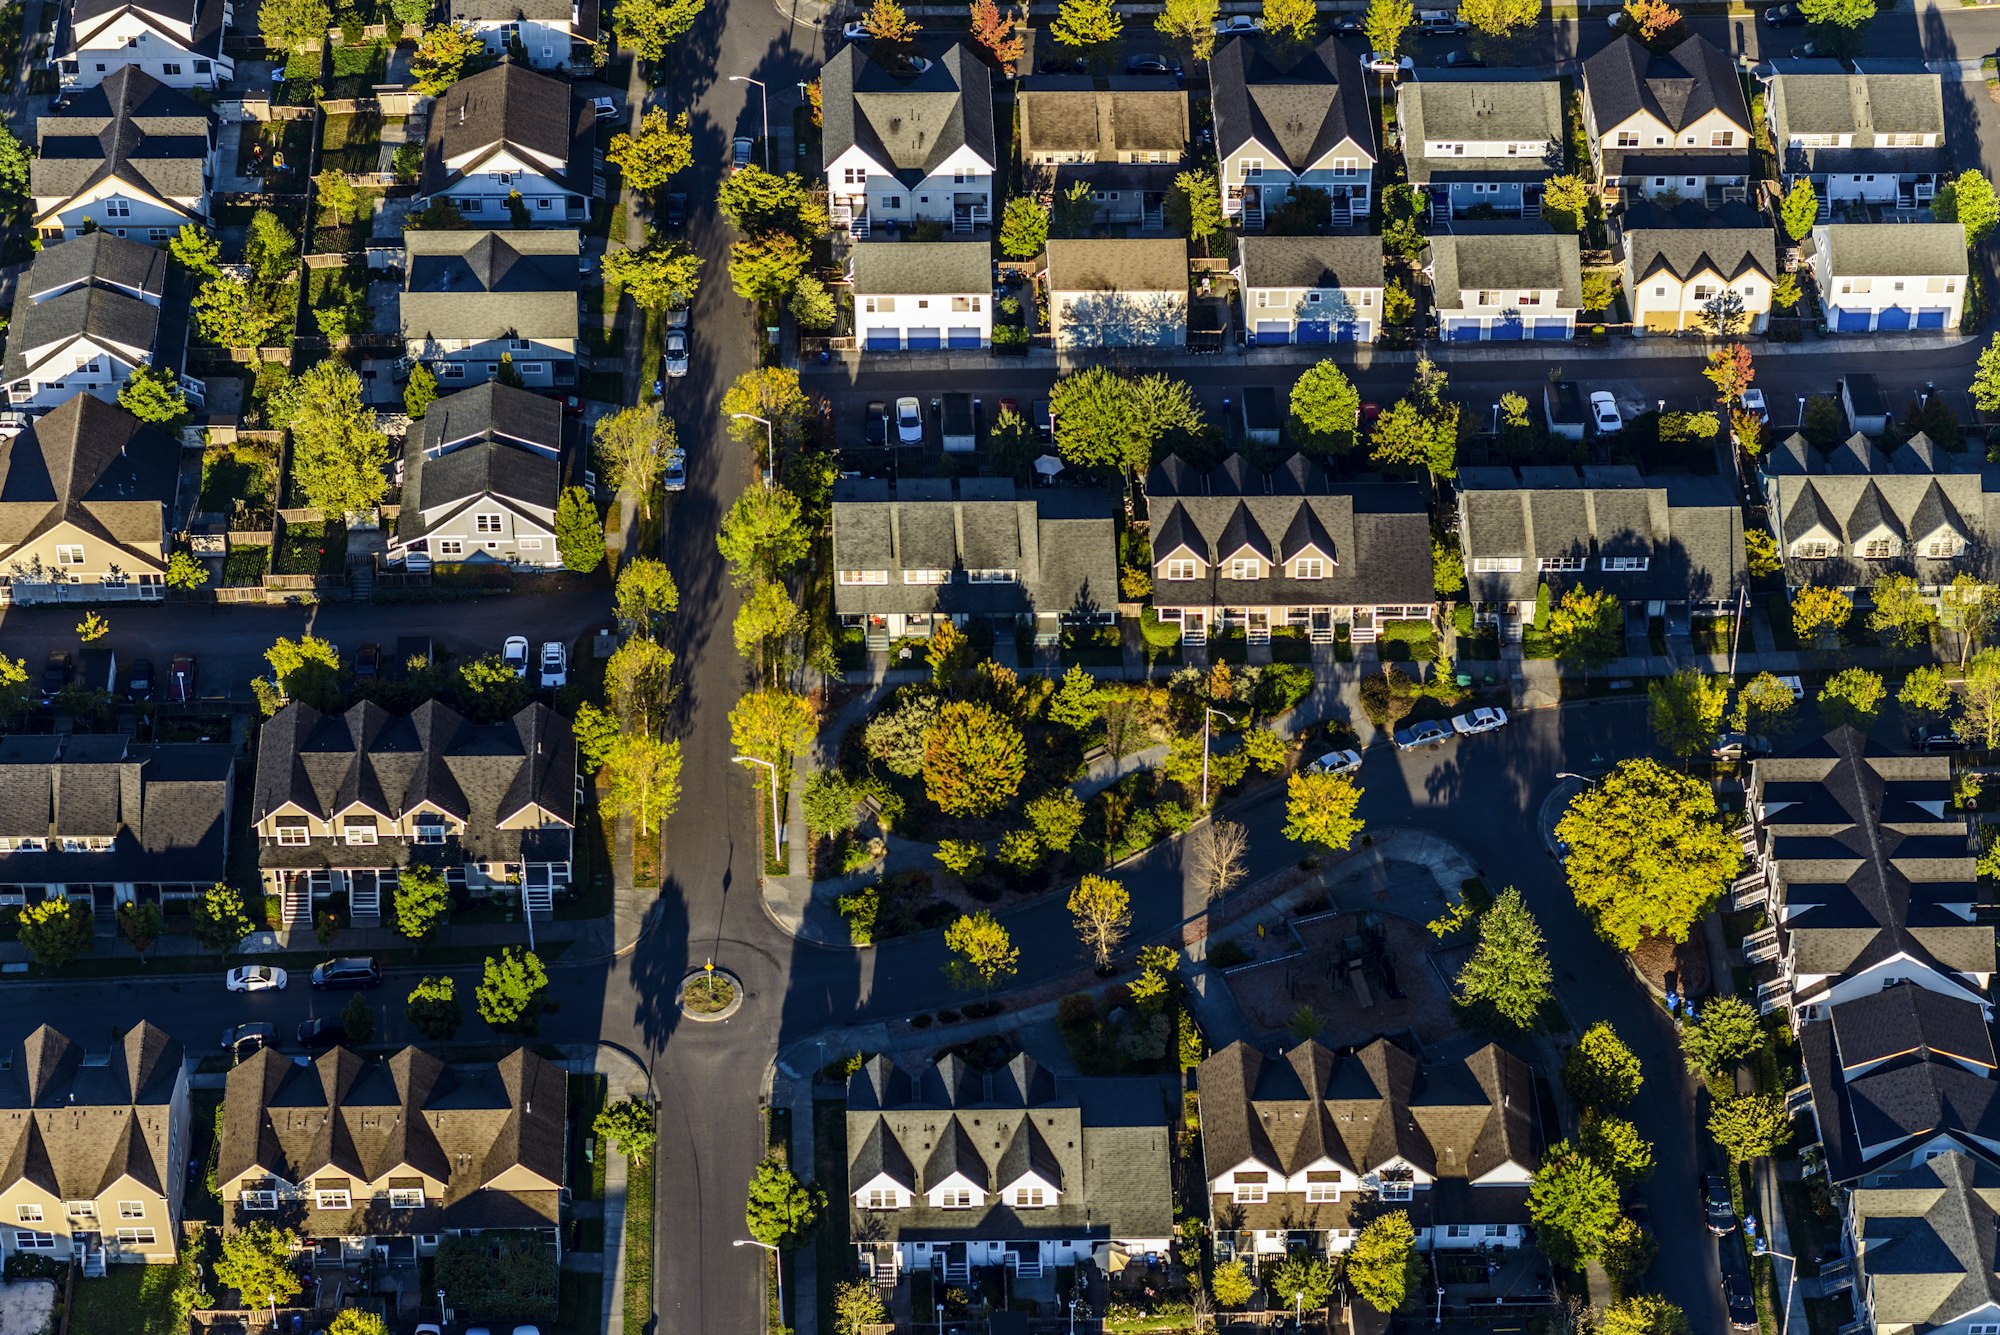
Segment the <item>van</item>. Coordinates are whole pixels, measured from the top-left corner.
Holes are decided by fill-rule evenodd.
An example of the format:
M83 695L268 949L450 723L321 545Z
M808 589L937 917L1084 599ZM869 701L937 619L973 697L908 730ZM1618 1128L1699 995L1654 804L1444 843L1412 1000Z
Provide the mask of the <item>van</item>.
M1464 33L1468 26L1461 21L1456 12L1444 10L1423 10L1418 13L1418 24L1421 36L1454 36Z

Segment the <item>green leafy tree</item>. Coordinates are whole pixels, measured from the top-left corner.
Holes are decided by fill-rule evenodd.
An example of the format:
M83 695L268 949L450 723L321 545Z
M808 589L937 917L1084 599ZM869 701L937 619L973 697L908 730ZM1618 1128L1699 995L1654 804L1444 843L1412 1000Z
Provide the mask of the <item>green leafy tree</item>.
M1988 346L1980 351L1971 384L1971 390L1975 407L1982 412L2000 411L2000 333L1995 333Z
M455 995L455 981L450 975L436 977L423 977L409 994L406 1001L406 1019L421 1035L434 1041L447 1041L454 1035L462 1022L462 1008Z
M1024 814L1038 841L1053 852L1064 853L1069 851L1081 830L1086 812L1081 800L1071 789L1061 788L1032 799L1024 806Z
M28 151L11 129L0 127L0 192L18 199L26 198L29 189L30 156Z
M1317 25L1317 7L1313 0L1263 0L1262 16L1263 30L1274 41L1302 46L1311 44Z
M886 43L902 43L910 41L923 27L910 17L898 0L874 0L862 20L871 37Z
M338 652L330 642L318 636L302 635L296 640L280 636L265 655L281 698L301 701L324 710L334 709L339 704L338 679L340 664Z
M1793 622L1795 634L1802 641L1813 642L1824 634L1838 635L1851 619L1854 607L1851 598L1838 589L1826 586L1809 585L1799 589L1793 596Z
M117 922L120 932L142 959L164 929L164 914L159 903L128 901L119 905L117 911Z
M947 816L985 816L1005 806L1018 792L1026 770L1026 747L1020 730L991 706L971 701L952 701L942 707L927 734L922 768L927 796Z
M879 1286L871 1280L857 1279L840 1282L835 1289L833 1308L835 1335L859 1335L866 1328L886 1323L887 1313Z
M1953 726L1959 737L1970 745L1990 750L2000 746L2000 650L1987 649L1975 654L1964 666L1964 676L1957 689L1962 714Z
M221 1253L212 1266L214 1278L221 1285L242 1295L242 1306L249 1307L285 1302L302 1292L303 1285L294 1263L294 1253L301 1244L297 1232L263 1221L246 1221L221 1236Z
M499 653L490 653L459 663L457 670L457 703L478 722L494 723L512 717L527 703L528 687Z
M746 1225L752 1238L768 1246L787 1247L798 1245L812 1232L827 1204L825 1192L816 1185L802 1182L788 1169L783 1161L774 1154L760 1161L749 1184L746 1211Z
M1589 312L1595 313L1603 311L1613 303L1619 284L1615 271L1592 269L1583 273L1582 294L1583 308Z
M976 986L989 993L996 983L1012 977L1018 971L1019 953L1006 929L986 909L974 914L962 915L945 930L945 944L952 956L946 966L947 975L956 986L969 989Z
M717 537L718 548L731 567L733 579L740 587L778 581L810 553L812 538L802 522L799 498L783 488L745 490L724 515Z
M1649 1176L1654 1164L1653 1146L1640 1135L1632 1122L1619 1117L1590 1113L1582 1118L1578 1136L1578 1146L1586 1156L1611 1175L1621 1188L1631 1188Z
M2000 202L1989 179L1976 169L1968 169L1954 180L1940 187L1933 201L1933 218L1940 222L1960 222L1965 229L1968 247L1977 247L2000 221ZM1858 4L1861 0L1846 0Z
M177 377L173 372L145 364L136 366L119 392L118 403L132 416L143 422L168 425L178 422L186 413L187 405Z
M1415 9L1410 0L1370 0L1363 18L1363 28L1371 51L1387 54L1401 51L1405 34L1415 24Z
M1599 1257L1615 1292L1627 1292L1637 1283L1651 1263L1658 1248L1646 1230L1629 1217L1621 1217L1604 1240Z
M1331 1262L1299 1248L1288 1253L1285 1259L1270 1269L1266 1277L1267 1285L1285 1310L1317 1311L1326 1307L1332 1298L1338 1276Z
M417 363L412 368L404 390L403 399L407 415L414 419L421 419L438 396L438 384L434 373L422 363Z
M838 318L838 305L833 296L819 279L807 274L794 285L788 307L794 320L802 330L818 333L832 329Z
M812 774L807 781L802 806L808 830L818 837L840 836L854 830L861 819L857 804L863 794L860 787L839 770L822 770Z
M1321 454L1350 451L1355 444L1360 405L1359 391L1333 360L1325 359L1312 365L1294 383L1290 396L1290 430L1293 438L1301 448L1311 453Z
M1736 708L1731 713L1731 727L1738 731L1751 731L1782 736L1791 728L1798 701L1790 687L1770 672L1761 672L1739 689Z
M413 863L400 870L394 896L394 909L397 929L412 942L426 940L441 923L450 908L450 894L443 873L435 867Z
M619 168L627 187L644 192L655 191L692 163L693 149L687 112L672 115L662 108L653 108L644 113L636 135L624 132L614 133L604 155L606 162Z
M610 747L605 759L605 803L613 815L632 818L640 835L650 837L676 811L682 792L682 748L679 739L667 741L649 733L625 733Z
M1826 682L1818 697L1823 720L1830 726L1852 725L1865 731L1872 723L1887 692L1882 677L1873 671L1857 667L1850 667L1835 674Z
M1049 210L1039 200L1029 195L1016 195L1009 199L1004 207L1001 221L1000 242L1004 254L1011 259L1024 260L1038 257L1045 248L1050 226Z
M1356 812L1361 795L1350 776L1300 771L1289 777L1287 788L1287 821L1283 831L1286 838L1300 843L1319 843L1334 851L1346 851L1365 824Z
M1714 1101L1708 1125L1710 1135L1724 1151L1732 1164L1741 1164L1756 1158L1769 1156L1790 1142L1792 1134L1791 1121L1785 1110L1785 1101L1781 1095L1749 1094Z
M1543 1253L1554 1265L1572 1270L1601 1253L1621 1218L1618 1186L1610 1174L1565 1141L1550 1148L1530 1185L1529 1212Z
M751 301L770 302L783 301L809 267L810 255L804 243L787 233L771 232L732 243L729 267L733 286L737 294Z
M202 946L225 955L252 931L252 926L245 914L242 897L232 888L222 883L217 883L205 891L192 908L192 935Z
M1687 667L1668 677L1653 679L1648 685L1650 722L1657 738L1670 754L1683 762L1707 749L1719 733L1728 702L1729 686L1724 678Z
M1420 1282L1421 1272L1415 1248L1415 1231L1407 1212L1398 1210L1383 1214L1367 1222L1344 1257L1345 1276L1355 1293L1379 1313L1387 1314L1401 1308Z
M1105 694L1092 674L1078 663L1066 670L1056 691L1050 698L1046 714L1050 722L1079 731L1093 727L1103 716Z
M748 236L780 231L806 243L828 234L829 222L825 204L797 173L775 174L753 164L724 178L718 189L717 206L731 225Z
M740 606L732 627L733 638L738 653L756 663L763 661L773 644L790 635L799 621L799 611L783 584L767 583L754 588Z
M699 289L704 259L685 242L676 240L650 244L640 249L612 251L605 258L602 266L606 282L620 287L644 311L665 311L691 302Z
M1646 758L1622 762L1600 784L1576 796L1556 827L1556 836L1568 849L1565 868L1569 885L1580 907L1593 916L1598 933L1620 950L1631 951L1647 935L1680 941L1742 870L1744 851L1719 820L1714 792L1706 781L1673 772Z
M1216 1303L1224 1308L1239 1308L1250 1302L1256 1291L1256 1284L1242 1260L1232 1260L1215 1266L1211 1279L1210 1291Z
M1565 1090L1583 1107L1601 1112L1623 1108L1634 1099L1644 1080L1639 1060L1608 1022L1600 1022L1589 1027L1565 1056L1561 1074Z
M650 515L652 500L665 469L669 452L678 447L675 423L656 405L629 407L598 420L593 433L594 454L611 487L634 494L643 514Z
M1746 556L1750 572L1755 578L1778 574L1783 567L1774 536L1766 530L1755 528L1747 528L1744 534ZM1744 440L1748 449L1748 442L1755 437L1738 430L1739 439Z
M1919 719L1936 719L1945 714L1950 706L1952 695L1950 683L1942 668L1933 664L1912 669L1896 694L1899 705L1909 714Z
M1552 995L1552 967L1545 952L1543 935L1518 888L1506 887L1480 919L1478 942L1456 979L1461 1004L1484 1004L1518 1029L1530 1028Z
M1096 967L1101 971L1109 969L1112 958L1128 933L1132 922L1130 895L1119 881L1105 877L1085 874L1069 897L1068 905L1078 937L1092 953Z
M1460 405L1445 398L1447 375L1429 359L1419 359L1411 392L1378 417L1370 438L1372 460L1379 464L1427 468L1436 478L1456 477L1456 450L1460 418Z
M1432 554L1435 592L1441 598L1449 598L1465 589L1465 574L1463 553L1454 534L1441 534L1434 532L1432 539Z
M1616 596L1607 591L1574 585L1565 590L1551 611L1547 631L1560 660L1587 673L1609 661L1618 651L1621 641L1622 605Z
M342 1028L351 1044L358 1046L370 1042L374 1036L375 1024L373 1013L366 998L357 994L343 1007L339 1017Z
M1161 375L1130 377L1105 366L1090 366L1058 380L1051 391L1051 410L1056 418L1056 444L1059 455L1071 465L1140 474L1152 464L1156 445L1171 433L1197 434L1203 426L1202 412L1187 383Z
M1984 642L1992 631L1996 616L2000 616L2000 590L1969 573L1961 572L1939 593L1938 610L1940 627L1957 639L1961 666L1969 659L1973 645Z
M327 1328L326 1335L390 1335L386 1320L378 1314L354 1309L346 1309L337 1313Z
M1701 1011L1697 1022L1684 1024L1680 1036L1682 1050L1690 1066L1698 1075L1707 1076L1723 1071L1753 1054L1762 1044L1762 1030L1754 1008L1733 994L1712 998Z
M1490 38L1504 41L1537 22L1542 14L1541 0L1462 0L1459 16L1476 31Z
M536 953L517 947L507 947L497 956L486 957L482 979L475 989L475 1006L480 1018L497 1029L532 1033L548 982L547 972Z
M947 838L940 840L935 858L950 871L962 879L968 880L978 875L985 865L985 849L977 841Z
M1912 576L1901 574L1884 574L1876 578L1871 589L1872 608L1868 616L1869 628L1885 636L1893 636L1905 646L1912 647L1930 644L1932 628L1938 623L1938 611Z
M267 288L284 282L295 274L300 264L299 239L273 210L259 207L252 215L245 244L245 261L252 271L254 283Z
M650 1105L642 1101L626 1098L601 1109L592 1123L596 1135L612 1144L633 1166L643 1166L652 1156L657 1138L654 1114Z
M1215 43L1214 25L1219 16L1219 0L1163 0L1159 14L1155 18L1155 30L1186 48L1194 60L1205 62L1212 56Z
M1100 48L1116 40L1122 32L1123 20L1110 0L1062 0L1057 18L1050 23L1050 33L1059 44L1072 47Z
M374 509L386 492L389 457L385 435L376 427L374 413L363 403L361 378L341 360L331 359L317 364L296 380L296 405L291 425L293 479L307 503L332 517Z
M197 278L210 279L220 276L220 243L207 229L195 224L183 224L167 244L170 257Z
M620 622L639 634L657 640L664 634L667 617L678 611L679 592L670 570L664 562L652 557L636 557L624 563L619 570L614 592L614 608Z
M206 281L195 296L192 307L196 329L202 338L221 348L253 348L262 346L267 336L277 328L281 318L265 310L257 302L248 283L240 277L220 276Z
M1584 177L1574 174L1562 174L1551 177L1544 186L1543 215L1561 231L1573 233L1580 231L1587 216L1593 192L1589 183Z
M204 563L185 550L177 550L170 554L165 580L169 587L187 590L198 589L208 583L209 573Z
M1816 193L1809 179L1801 173L1781 203L1780 218L1785 231L1792 241L1799 242L1810 234L1817 218L1819 205ZM1872 0L1859 0L1868 5L1872 8ZM1849 0L1834 0L1835 3L1849 3Z
M1193 168L1178 173L1166 202L1167 222L1171 230L1205 246L1225 232L1219 184L1215 172L1206 168ZM1213 11L1217 0L1168 0L1172 3L1203 5ZM1202 31L1212 33L1212 29L1205 23Z
M257 27L265 45L289 52L301 52L314 49L326 41L332 17L326 0L271 0L271 3L260 3L257 9Z
M788 775L792 758L812 737L815 724L815 713L805 697L776 688L745 693L730 712L731 742L737 752L770 762Z
M667 55L689 32L705 7L705 0L621 0L612 10L613 34L619 47L632 52L651 65L665 61Z
M1690 1327L1683 1310L1661 1296L1650 1294L1636 1294L1624 1298L1606 1308L1600 1316L1596 1327L1597 1335L1689 1335Z
M571 486L561 493L555 518L555 531L557 552L565 568L578 573L589 573L602 564L605 556L605 539L603 522L589 493L580 486Z

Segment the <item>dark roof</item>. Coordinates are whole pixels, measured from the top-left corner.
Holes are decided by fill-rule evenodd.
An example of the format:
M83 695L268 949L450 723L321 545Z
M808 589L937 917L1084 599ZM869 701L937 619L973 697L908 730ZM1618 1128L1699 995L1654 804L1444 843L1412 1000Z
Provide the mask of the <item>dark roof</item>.
M425 196L445 191L464 177L486 171L486 163L496 153L507 152L577 195L592 195L595 115L589 102L575 94L570 84L509 61L454 83L432 106L420 187Z
M56 245L49 246L36 253L17 286L16 310L22 299L39 302L72 288L87 287L115 290L159 300L165 291L168 271L167 253L159 247L147 245L102 230Z
M1774 280L1779 271L1772 229L1768 222L1747 205L1732 201L1713 211L1692 201L1672 210L1638 199L1626 207L1622 229L1627 257L1635 283L1663 270L1682 282L1710 267L1729 283L1752 271Z
M1051 239L1046 246L1047 285L1050 292L1160 292L1185 294L1188 286L1187 242L1178 238L1134 238Z
M218 882L226 871L230 790L234 771L234 751L226 743L133 743L122 736L12 736L0 740L0 836L50 840L50 850L0 852L0 885L102 881L149 883ZM64 837L113 840L109 851L65 854L57 841Z
M213 128L207 110L188 95L165 86L135 66L123 66L97 86L83 91L61 113L37 120L38 154L31 166L31 194L59 205L98 183L113 178L168 203L199 198L206 189Z
M1963 223L1954 222L1909 223L1834 223L1815 228L1814 244L1832 277L1965 277L1969 263Z
M1023 87L1017 94L1020 128L1018 154L1027 174L1061 194L1080 180L1099 190L1166 190L1179 171L1189 136L1189 103L1186 89L1160 86L1157 79L1126 77L1105 80L1105 87ZM1084 160L1044 164L1035 161L1039 154L1085 155ZM1161 155L1158 163L1128 161L1131 154Z
M1430 275L1437 305L1455 307L1463 291L1542 289L1555 291L1557 307L1575 309L1582 307L1579 238L1573 233L1559 233L1544 224L1523 221L1492 224L1459 224L1452 233L1431 237L1426 250L1424 266Z
M512 335L531 340L575 340L580 328L577 306L579 235L575 230L535 230L428 230L405 233L406 272L400 304L400 325L405 340L448 339L475 341Z
M1374 123L1368 100L1367 79L1357 56L1336 37L1329 37L1315 48L1287 55L1260 37L1236 37L1225 42L1214 52L1209 69L1216 148L1224 160L1254 140L1297 174L1308 170L1345 141L1351 141L1362 158L1372 162L1378 157Z
M157 1027L143 1021L113 1041L108 1053L87 1054L82 1046L45 1023L7 1052L9 1060L0 1072L0 1193L25 1180L64 1200L94 1200L123 1176L178 1203L180 1186L172 1159L174 1102L184 1059L181 1046Z
M1599 146L1605 174L1613 176L1659 171L1700 171L1712 175L1741 174L1748 166L1749 110L1734 66L1727 55L1700 34L1692 34L1666 54L1653 54L1627 33L1583 61L1583 83L1598 134L1607 135L1634 115L1645 111L1676 137L1712 111L1718 111L1738 127L1745 144L1726 149L1670 144L1657 146L1646 143L1630 150Z
M600 0L450 0L450 18L455 23L506 23L520 20L567 25L573 37L585 41L593 41L599 32Z
M991 293L993 284L992 246L981 241L954 241L904 242L878 241L853 247L850 253L851 278L855 294L917 295Z
M1236 238L1236 260L1242 285L1247 288L1321 289L1378 288L1384 286L1383 247L1379 236L1300 237L1245 235Z
M156 554L163 543L167 512L175 500L179 480L180 444L157 428L142 423L121 408L81 392L0 443L0 547L15 548L66 522L121 547L128 559L152 570L160 568L160 558L134 549L147 546Z
M406 437L403 466L403 489L396 529L397 542L411 543L472 502L491 499L546 530L575 465L574 452L565 452L561 405L550 398L496 382L488 382L435 401Z
M198 56L216 57L221 54L228 0L71 0L63 8L52 50L60 57L73 59L78 53L79 29L99 30L123 11L129 13L165 40Z
M964 45L954 44L912 79L895 75L869 58L864 44L850 43L828 61L822 72L823 166L831 166L842 153L857 147L906 186L916 186L958 149L967 148L986 164L997 166L990 72Z
M1785 174L1864 173L1898 174L1941 171L1949 168L1940 76L1921 69L1848 70L1833 62L1781 62L1767 83L1766 104ZM1890 148L1882 140L1899 132L1934 135L1932 147ZM1851 135L1847 146L1814 147L1790 144L1795 135Z
M1867 1293L1875 1322L1883 1329L1941 1330L1970 1315L2000 1306L2000 1169L1960 1152L1947 1152L1880 1185L1855 1187L1849 1197L1850 1229L1857 1242L1857 1291Z
M1398 122L1409 181L1416 183L1510 179L1538 181L1561 169L1563 161L1563 124L1560 82L1526 70L1424 71L1400 85L1397 92ZM1456 154L1427 155L1426 146L1431 143L1537 142L1543 146L1539 153L1521 156L1479 157Z
M165 251L101 231L38 252L18 285L5 365L0 368L0 382L11 384L40 369L43 379L61 378L73 368L66 360L73 340L85 336L102 345L132 349L152 366L179 372L185 360L189 292L185 280L169 274Z

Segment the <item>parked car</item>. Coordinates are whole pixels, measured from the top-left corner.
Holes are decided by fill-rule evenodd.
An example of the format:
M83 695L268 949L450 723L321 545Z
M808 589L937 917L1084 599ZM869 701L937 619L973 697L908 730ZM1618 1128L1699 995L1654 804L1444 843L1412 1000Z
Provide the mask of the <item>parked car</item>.
M238 1057L250 1055L241 1049L248 1044L251 1053L260 1047L275 1043L276 1031L274 1024L260 1022L251 1022L236 1025L224 1030L220 1045L223 1049L237 1053Z
M370 957L346 957L329 960L313 967L310 984L317 990L374 988L382 981L380 967Z
M539 683L543 689L555 689L567 684L567 663L565 646L559 641L549 641L541 645Z
M1445 55L1440 63L1443 68L1484 68L1488 63L1477 53L1470 50L1455 50Z
M1262 30L1262 20L1250 15L1230 15L1216 20L1212 25L1214 35L1221 37L1256 33Z
M379 643L363 643L357 650L354 661L354 674L357 679L372 680L380 676L381 650Z
M665 214L665 224L670 231L679 231L685 228L687 222L688 194L676 192L668 195Z
M525 636L516 635L505 638L502 652L503 662L514 671L516 678L526 679L529 665L529 642Z
M1771 27L1801 26L1808 22L1807 17L1796 3L1784 3L1768 7L1763 13L1763 22Z
M914 77L928 70L933 63L929 58L900 52L892 54L883 62L892 74L907 77Z
M1052 443L1053 438L1054 423L1049 400L1037 398L1034 402L1033 423L1039 441L1044 444Z
M228 970L225 981L227 990L233 992L251 993L284 989L288 981L288 974L284 969L266 965L247 965Z
M1054 57L1039 58L1037 64L1037 72L1047 75L1088 74L1090 66L1087 60L1080 58Z
M136 702L150 700L155 688L154 669L149 659L141 657L133 659L128 669L126 691L128 699Z
M1788 54L1791 59L1810 59L1819 58L1821 54L1821 43L1809 41L1791 48Z
M1770 754L1772 750L1771 742L1765 737L1739 732L1722 733L1709 751L1713 759L1735 761L1758 758Z
M76 675L73 655L68 650L52 650L48 655L42 677L42 693L45 699L51 699L69 685Z
M1474 735L1497 730L1507 725L1508 717L1504 708L1481 706L1452 718L1451 725L1454 731L1460 735Z
M1369 72L1386 77L1398 77L1414 71L1414 63L1411 57L1371 52L1364 57L1363 63Z
M1460 19L1455 12L1443 10L1420 10L1417 15L1420 34L1424 36L1449 36L1463 34L1467 29L1467 24Z
M349 1040L346 1030L339 1020L332 1018L314 1018L299 1024L296 1034L296 1042L309 1051L319 1050L344 1045Z
M1913 749L1923 752L1947 752L1965 749L1964 740L1948 725L1930 725L1915 730L1912 740Z
M1703 1197L1705 1218L1710 1231L1721 1237L1736 1231L1737 1221L1726 1180L1720 1174L1709 1174L1703 1178Z
M1306 772L1339 775L1354 773L1362 766L1361 752L1351 749L1330 751L1304 766Z
M1139 53L1128 56L1126 63L1126 74L1131 75L1177 75L1181 73L1181 65L1178 59L1171 59L1158 54L1148 53Z
M685 329L670 328L665 332L663 348L663 361L666 375L670 378L681 378L687 376L690 365L690 347L688 335Z
M193 655L175 655L171 661L167 682L169 700L176 703L189 703L195 699L197 693L196 660Z
M1601 435L1612 435L1622 431L1623 421L1614 396L1609 391L1593 391L1589 397L1592 421L1597 433Z
M844 23L842 30L842 38L849 42L865 43L873 40L873 35L863 21L855 20Z
M1331 24L1331 31L1337 35L1350 36L1361 35L1364 30L1360 15L1349 12L1342 12L1334 17Z
M897 436L899 444L907 446L923 444L924 428L921 405L917 397L906 397L897 399L896 406Z
M1768 422L1768 408L1765 393L1761 388L1751 387L1743 392L1741 397L1743 411L1756 417L1759 422Z
M1733 1330L1756 1330L1759 1324L1756 1310L1747 1281L1742 1274L1733 1271L1725 1274L1722 1285L1730 1325Z
M868 402L864 416L864 444L873 447L886 447L888 442L889 412L886 402L877 400Z
M676 447L668 452L663 477L664 489L671 492L683 491L686 487L686 451Z
M754 146L754 142L751 138L738 136L732 139L731 162L731 173L739 172L750 165Z
M666 314L666 328L671 331L684 330L688 327L690 319L690 307L684 302L669 304Z
M615 99L608 95L600 95L592 98L592 105L595 118L599 123L615 121L620 117Z
M1454 731L1442 721L1430 720L1395 730L1393 740L1398 749L1409 750L1425 746L1440 746L1453 739Z

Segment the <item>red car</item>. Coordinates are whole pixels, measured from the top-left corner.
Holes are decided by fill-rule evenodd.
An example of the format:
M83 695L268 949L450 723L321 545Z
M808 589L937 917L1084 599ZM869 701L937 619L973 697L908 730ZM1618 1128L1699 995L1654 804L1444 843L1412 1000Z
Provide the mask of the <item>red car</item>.
M168 699L174 703L191 703L196 697L197 689L195 656L190 655L177 655L172 658L167 681Z

